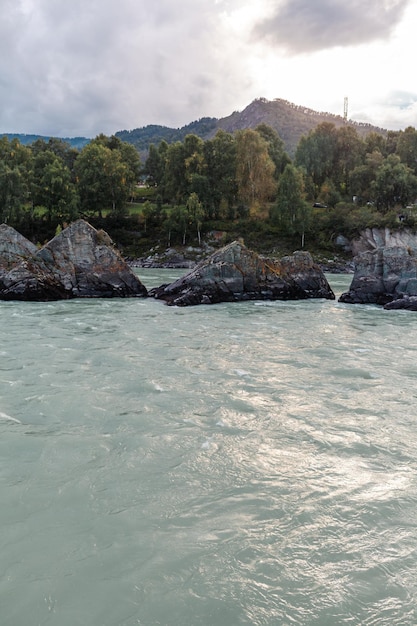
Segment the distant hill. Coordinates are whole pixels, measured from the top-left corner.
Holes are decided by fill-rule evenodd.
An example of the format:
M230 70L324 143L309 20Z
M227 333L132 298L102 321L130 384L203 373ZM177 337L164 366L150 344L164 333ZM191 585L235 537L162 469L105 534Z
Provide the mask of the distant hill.
M48 136L44 136L32 134L5 133L4 133L0 135L0 137L6 137L10 140L14 139L18 139L22 145L27 145L31 144L37 140L41 139L47 142L53 137ZM59 139L69 144L74 148L80 150L87 144L91 141L89 138L82 137L68 138L63 138L59 137Z
M149 125L131 130L121 130L115 133L118 138L132 144L137 148L143 159L146 158L150 143L157 145L163 140L172 143L176 141L183 141L187 134L195 134L206 140L214 136L218 129L222 129L230 133L247 128L254 128L260 124L264 123L274 128L284 142L286 149L290 156L294 156L296 148L301 137L307 134L322 122L331 122L337 127L347 124L353 126L362 137L373 131L383 135L387 135L387 130L365 123L356 122L351 120L345 121L343 117L328 113L315 111L306 107L300 106L281 99L268 100L264 98L259 98L250 103L242 112L236 111L224 118L204 117L190 123L180 128L174 128L158 125ZM9 140L16 138L24 145L30 144L38 139L42 139L47 142L51 137L32 134L5 133L0 136L6 136ZM84 137L60 138L76 149L80 150L92 140Z
M365 123L356 122L351 120L345 121L343 117L328 113L320 112L279 99L269 100L262 98L255 100L241 112L235 111L229 116L221 119L206 117L177 129L155 125L151 125L129 131L125 130L116 133L117 137L136 146L140 153L146 153L151 143L158 144L163 140L169 142L182 141L187 134L193 133L205 140L213 137L218 129L223 129L228 132L249 128L254 128L260 124L264 123L274 128L284 142L287 152L294 157L296 148L301 137L307 134L322 122L331 122L337 127L347 124L353 126L362 137L373 131L386 136L387 130Z
M151 143L158 144L163 140L169 143L183 140L187 134L195 134L205 139L214 135L218 127L219 120L217 118L205 117L177 129L158 125L149 125L145 127L129 130L124 130L116 132L116 136L123 141L133 144L139 151L147 151Z

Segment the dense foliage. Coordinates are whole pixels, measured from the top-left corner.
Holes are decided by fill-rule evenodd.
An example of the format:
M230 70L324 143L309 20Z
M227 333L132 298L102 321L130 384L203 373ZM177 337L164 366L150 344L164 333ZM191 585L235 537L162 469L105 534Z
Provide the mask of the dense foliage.
M351 237L364 227L387 225L393 227L414 226L414 207L417 196L417 131L411 127L385 136L372 132L363 137L351 126L323 122L301 138L292 160L286 152L284 143L273 128L263 123L252 129L239 130L233 133L219 130L207 140L189 132L182 141L152 143L142 165L136 148L118 137L100 135L79 150L59 139L37 140L25 147L16 139L0 138L0 221L9 223L37 242L49 237L59 228L78 217L84 217L108 230L115 240L128 253L133 253L159 242L163 245L197 243L207 231L223 231L225 235L249 237L256 247L274 248L274 242L286 240L289 245L330 248L336 235L341 234Z

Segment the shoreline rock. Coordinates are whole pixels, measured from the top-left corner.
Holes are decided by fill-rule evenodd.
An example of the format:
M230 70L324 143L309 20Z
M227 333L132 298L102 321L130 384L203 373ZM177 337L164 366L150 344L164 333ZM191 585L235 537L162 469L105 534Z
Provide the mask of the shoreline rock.
M343 303L354 304L375 304L383 306L387 309L396 309L403 308L413 310L414 302L413 298L417 295L417 250L410 247L394 246L392 247L380 247L373 251L369 250L361 253L355 257L355 272L349 290L340 296L339 301Z
M209 257L216 249L209 247L208 250L201 250L197 258L189 256L185 250L185 253L179 252L174 248L166 250L163 254L159 253L151 254L145 257L131 258L127 258L126 260L130 267L134 268L157 269L193 269L199 263ZM333 274L353 274L354 270L354 266L353 259L349 260L344 260L338 257L322 260L315 262L323 272Z
M170 284L149 290L149 295L165 301L168 305L181 306L250 300L294 300L312 298L321 298L334 299L335 297L321 269L316 265L308 252L297 252L280 260L262 258L254 252L247 249L242 243L236 241L213 253L182 277Z
M103 231L98 231L83 220L77 220L39 250L13 229L4 225L0 228L0 300L19 300L44 301L75 298L99 298L147 296L147 289L117 251L113 247L110 237Z

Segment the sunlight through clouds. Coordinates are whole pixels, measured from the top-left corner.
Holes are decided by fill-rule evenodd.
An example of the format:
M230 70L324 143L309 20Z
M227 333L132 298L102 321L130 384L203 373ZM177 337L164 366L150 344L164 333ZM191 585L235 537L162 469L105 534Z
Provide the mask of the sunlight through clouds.
M67 2L63 0L4 0L0 35L0 132L20 132L62 136L91 136L154 124L178 127L205 116L223 117L243 108L256 98L281 98L316 110L342 114L344 97L349 96L349 114L354 119L389 128L399 128L416 123L417 88L410 67L414 54L414 26L417 22L417 0L353 0L349 3L338 0L213 0L179 0L174 4L169 0L99 0Z

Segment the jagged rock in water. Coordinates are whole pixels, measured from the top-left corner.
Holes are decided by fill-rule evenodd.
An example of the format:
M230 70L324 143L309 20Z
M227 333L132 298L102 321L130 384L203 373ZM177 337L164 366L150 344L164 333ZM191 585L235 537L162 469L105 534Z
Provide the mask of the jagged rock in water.
M306 252L297 252L280 260L264 259L240 243L235 241L210 256L181 278L168 285L163 285L150 291L149 295L162 299L170 305L183 306L247 300L282 300L316 298L334 299L334 295L321 269L314 263L310 254Z
M397 246L393 247L381 247L374 251L363 252L354 258L355 270L353 279L348 292L343 293L339 298L340 302L355 304L375 304L382 305L386 308L412 308L413 299L409 297L417 296L417 254L416 250L408 247ZM398 301L398 305L393 304Z
M86 297L114 297L147 296L147 290L113 246L109 237L104 231L98 231L83 220L77 220L39 250L21 258L0 277L0 300L38 300L42 301Z

